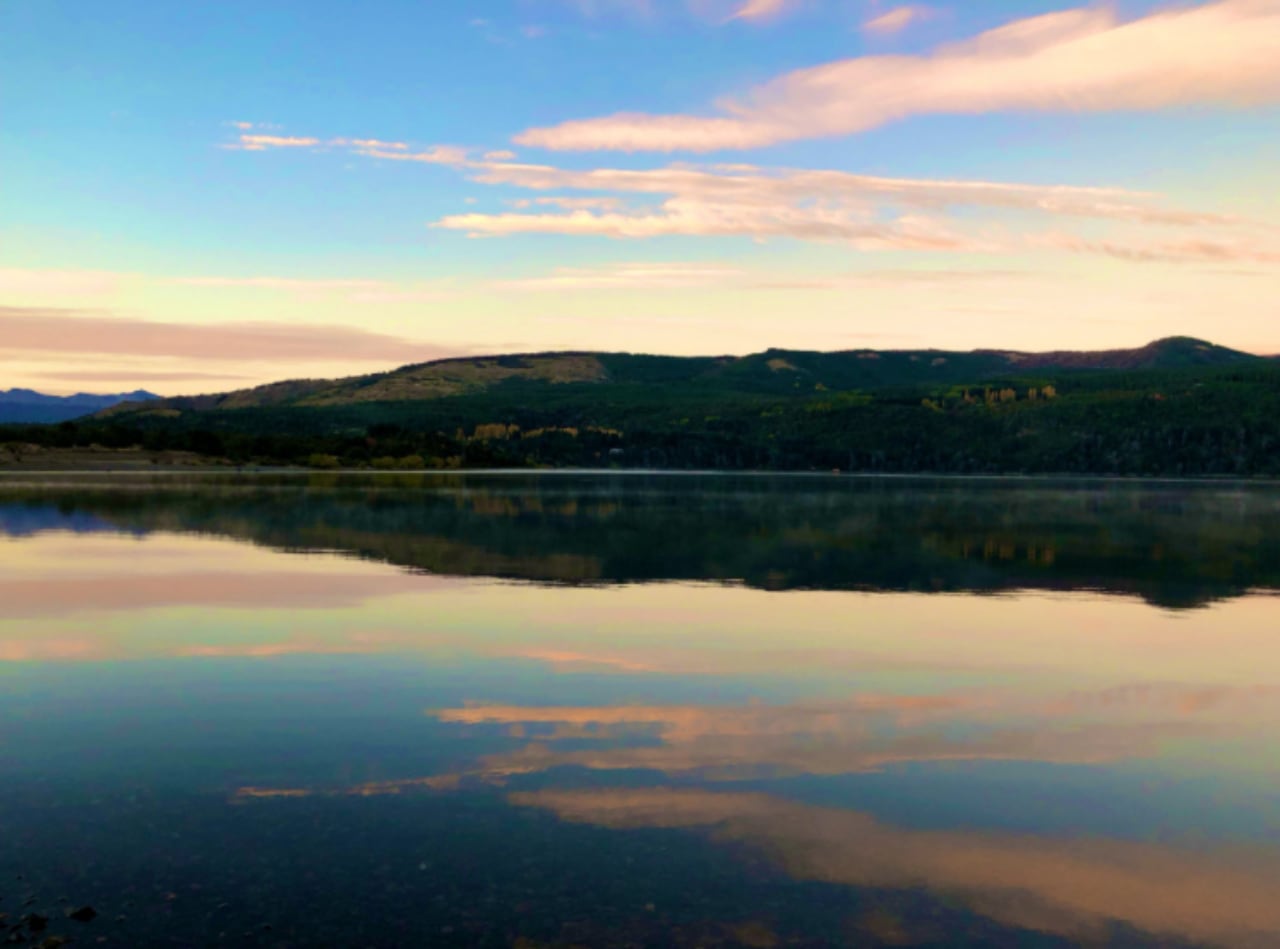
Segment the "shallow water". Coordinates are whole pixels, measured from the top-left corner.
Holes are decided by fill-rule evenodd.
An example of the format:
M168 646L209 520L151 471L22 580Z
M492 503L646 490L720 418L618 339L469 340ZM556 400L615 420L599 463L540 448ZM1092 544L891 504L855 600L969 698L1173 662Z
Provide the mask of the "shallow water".
M49 931L99 945L419 946L1280 945L1280 490L1270 486L717 476L500 475L0 477L0 913L49 915ZM88 903L101 915L88 925L65 919L63 910Z

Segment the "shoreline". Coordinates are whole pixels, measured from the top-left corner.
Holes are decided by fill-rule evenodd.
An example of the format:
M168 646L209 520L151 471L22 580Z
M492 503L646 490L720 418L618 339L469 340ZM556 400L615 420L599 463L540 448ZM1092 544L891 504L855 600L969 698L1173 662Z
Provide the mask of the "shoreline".
M743 469L686 469L520 468L473 468L384 470L357 468L317 469L294 466L238 466L217 462L153 464L149 461L116 467L42 468L0 464L0 479L40 477L136 477L145 474L167 478L190 476L246 477L273 476L321 478L365 478L378 479L475 476L494 478L539 477L570 477L626 478L645 477L680 478L786 478L843 481L874 481L1054 483L1059 482L1113 484L1235 485L1280 487L1280 478L1273 476L1238 476L1220 475L1190 476L1105 474L1065 472L972 474L949 472L875 472Z

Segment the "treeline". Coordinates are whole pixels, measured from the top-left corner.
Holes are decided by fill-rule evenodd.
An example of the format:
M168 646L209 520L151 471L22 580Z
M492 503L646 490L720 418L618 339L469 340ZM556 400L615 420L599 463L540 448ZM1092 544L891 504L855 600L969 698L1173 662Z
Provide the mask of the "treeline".
M1075 473L1193 476L1280 476L1280 365L1261 363L1242 367L1156 371L1088 371L999 379L973 385L888 388L869 392L813 390L792 396L694 387L591 383L553 384L515 381L465 395L415 402L367 402L318 407L287 406L198 412L134 413L41 426L0 426L0 445L139 447L152 452L187 451L237 464L393 469L424 468L535 467L809 470L921 473Z

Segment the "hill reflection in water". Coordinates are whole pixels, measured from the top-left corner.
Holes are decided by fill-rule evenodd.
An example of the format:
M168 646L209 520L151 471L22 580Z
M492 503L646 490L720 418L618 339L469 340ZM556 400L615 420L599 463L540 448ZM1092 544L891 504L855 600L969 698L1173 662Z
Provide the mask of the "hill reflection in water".
M40 527L136 531L169 531L221 535L287 551L332 550L428 573L561 584L619 584L677 580L738 583L763 589L997 592L1016 590L1086 590L1135 595L1165 608L1190 608L1249 592L1280 588L1280 491L1266 485L1081 481L878 479L793 476L503 474L341 475L91 478L0 481L0 531L27 535Z

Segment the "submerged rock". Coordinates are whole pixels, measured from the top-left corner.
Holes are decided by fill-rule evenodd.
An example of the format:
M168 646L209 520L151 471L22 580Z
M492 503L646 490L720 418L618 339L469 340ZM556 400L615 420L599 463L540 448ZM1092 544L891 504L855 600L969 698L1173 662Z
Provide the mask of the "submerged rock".
M86 905L73 910L68 910L66 913L67 918L80 922L85 923L92 921L98 914L93 907Z

